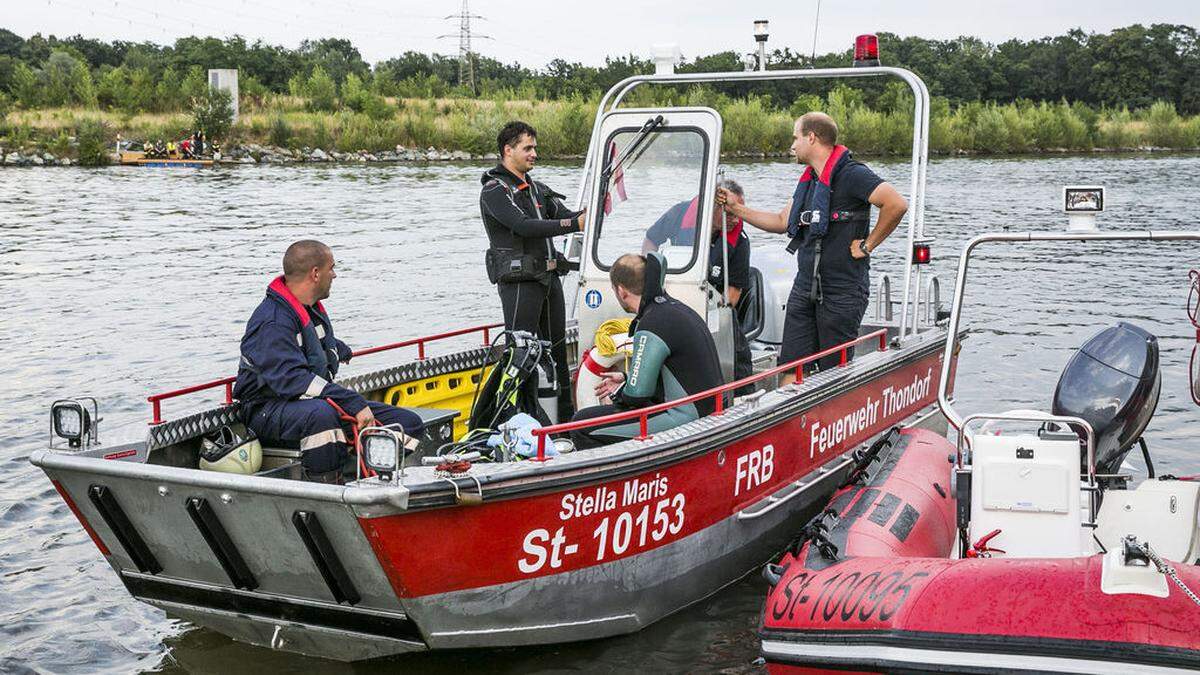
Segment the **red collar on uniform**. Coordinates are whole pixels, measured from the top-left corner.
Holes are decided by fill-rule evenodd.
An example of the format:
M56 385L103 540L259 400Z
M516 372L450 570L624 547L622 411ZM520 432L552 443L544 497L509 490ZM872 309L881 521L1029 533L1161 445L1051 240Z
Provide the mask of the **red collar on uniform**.
M304 306L294 295L287 286L285 281L285 277L281 275L273 280L269 285L268 289L280 295L289 305L294 310L301 322L302 326L306 326L311 322L311 318ZM325 313L322 304L318 301L315 305L316 309L323 314Z
M682 218L681 225L682 230L694 229L697 219L697 213L699 202L699 197L695 197L690 202ZM743 221L739 218L736 218L731 221L726 233L726 238L727 242L730 247L735 247L744 225ZM714 223L712 227L716 228L718 224Z
M844 145L836 145L826 162L821 172L820 181L827 186L830 185L832 174L834 169L841 158L848 150ZM806 182L812 180L814 173L810 165L806 167L799 180L801 182Z

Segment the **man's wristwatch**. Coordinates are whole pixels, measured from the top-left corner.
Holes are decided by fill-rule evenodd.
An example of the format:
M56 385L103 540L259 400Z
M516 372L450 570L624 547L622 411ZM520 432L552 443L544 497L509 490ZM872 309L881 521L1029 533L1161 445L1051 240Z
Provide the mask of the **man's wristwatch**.
M870 256L871 253L869 248L865 239L860 240L859 247L860 252L865 256Z

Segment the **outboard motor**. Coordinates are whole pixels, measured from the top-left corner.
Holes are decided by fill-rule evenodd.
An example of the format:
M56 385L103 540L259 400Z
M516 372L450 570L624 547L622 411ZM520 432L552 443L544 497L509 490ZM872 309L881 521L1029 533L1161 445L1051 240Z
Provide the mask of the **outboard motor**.
M1088 340L1070 360L1061 375L1054 395L1052 411L1055 415L1076 416L1089 422L1095 433L1095 454L1096 472L1100 474L1116 473L1130 448L1140 438L1156 408L1160 390L1159 348L1155 336L1136 326L1122 322L1100 332Z

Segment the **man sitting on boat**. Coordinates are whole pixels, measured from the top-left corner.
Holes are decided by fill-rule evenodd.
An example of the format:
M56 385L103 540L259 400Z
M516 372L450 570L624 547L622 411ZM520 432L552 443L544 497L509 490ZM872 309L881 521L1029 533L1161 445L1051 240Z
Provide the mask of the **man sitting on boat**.
M299 448L307 479L335 483L348 454L348 443L342 415L352 416L357 427L399 424L407 435L417 436L423 424L414 412L365 399L361 394L334 383L339 364L350 361L351 349L334 335L331 321L321 302L328 297L335 274L332 250L316 240L301 240L288 247L283 258L283 275L270 282L266 295L249 320L241 345L241 359L233 396L241 401L243 422L260 437L264 445Z
M724 384L717 349L706 322L695 311L667 294L663 286L667 264L661 253L653 252L645 255L625 254L614 262L610 276L615 295L624 311L637 313L628 331L633 338L633 353L629 362L628 377L622 373L607 375L595 392L602 399L611 395L612 403L583 409L574 416L573 421L593 418L682 398ZM715 408L714 400L707 398L649 416L647 429L650 433L661 432L712 413ZM578 448L591 448L632 438L639 433L639 420L633 420L573 432L572 438Z

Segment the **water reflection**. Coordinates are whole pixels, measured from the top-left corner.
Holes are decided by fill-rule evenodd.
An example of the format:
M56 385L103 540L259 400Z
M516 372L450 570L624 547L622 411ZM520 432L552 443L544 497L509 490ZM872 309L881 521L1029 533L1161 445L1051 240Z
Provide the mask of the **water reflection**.
M0 372L5 373L0 466L0 672L162 669L173 672L437 670L746 670L756 653L755 625L764 590L754 576L636 635L578 645L427 655L344 667L253 648L166 618L160 611L132 600L44 477L26 462L29 451L44 443L48 402L67 393L96 395L103 404L105 442L145 432L146 394L233 373L240 332L290 240L316 236L334 245L341 272L328 305L348 343L365 346L498 318L498 304L482 270L484 238L476 203L482 166L390 166L251 167L203 171L125 169L0 170L0 297L7 317L0 324ZM1197 412L1187 391L1187 367L1195 336L1184 314L1188 269L1198 266L1196 250L1180 243L1160 245L1135 262L1102 244L986 247L974 269L965 325L974 331L962 350L957 393L964 410L1048 407L1057 377L1075 347L1105 324L1129 320L1160 336L1164 395L1147 437L1161 472L1196 473L1200 461L1185 453ZM959 249L966 239L987 229L1056 229L1066 222L1059 209L1061 184L1106 184L1110 200L1103 227L1178 229L1194 226L1194 213L1177 195L1192 193L1200 157L1103 157L1038 159L943 159L930 166L927 227L935 242L933 268L949 292ZM779 162L730 165L726 175L742 183L751 206L779 209L794 188L796 168ZM569 193L578 182L577 165L539 167L538 179ZM873 270L897 273L904 253L899 235L874 254ZM870 162L886 179L906 191L909 177L904 162ZM783 238L750 231L754 246L783 246ZM167 414L216 400L199 397L165 409Z

